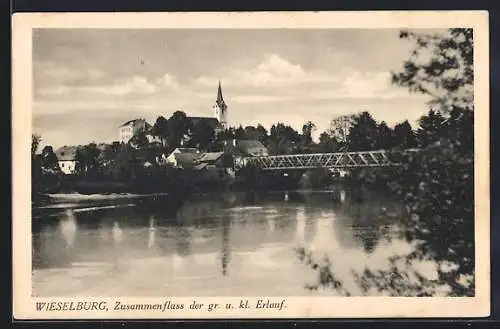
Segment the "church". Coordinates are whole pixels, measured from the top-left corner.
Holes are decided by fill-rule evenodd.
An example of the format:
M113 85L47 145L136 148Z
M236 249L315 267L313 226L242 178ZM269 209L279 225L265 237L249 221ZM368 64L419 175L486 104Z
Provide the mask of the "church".
M219 80L217 95L215 103L212 108L214 115L213 117L201 117L189 116L187 117L190 121L192 127L203 121L215 130L216 134L227 129L227 116L228 106L224 100L220 81ZM126 143L139 131L144 131L147 133L147 137L150 142L158 140L155 137L151 135L151 130L152 126L145 121L145 119L134 119L126 122L119 127L119 141L122 143Z
M204 121L214 129L216 133L223 131L227 128L227 113L228 107L223 98L222 90L220 81L219 80L217 96L214 106L213 104L214 117L196 117L188 116L189 121L190 120L193 127L200 122Z

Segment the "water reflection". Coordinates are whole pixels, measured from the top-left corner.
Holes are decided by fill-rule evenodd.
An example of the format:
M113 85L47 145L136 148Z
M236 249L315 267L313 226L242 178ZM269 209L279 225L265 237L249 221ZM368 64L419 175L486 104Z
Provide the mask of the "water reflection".
M122 241L123 237L123 232L118 222L116 221L113 222L112 234L115 245L119 245Z
M222 275L226 276L228 273L228 266L230 258L230 242L229 238L230 230L230 222L229 218L223 216L222 221L222 240L221 257L221 261Z
M148 232L148 248L152 248L155 244L156 231L155 220L154 216L151 216L150 219L149 227Z
M80 204L66 209L54 208L53 213L38 219L37 230L33 232L33 252L34 286L39 294L49 293L42 282L58 282L71 279L73 274L68 272L55 278L45 268L66 268L76 272L79 268L74 264L120 264L111 274L102 268L103 275L113 280L114 291L125 292L136 289L138 294L185 294L190 295L210 294L211 285L218 285L214 295L219 295L223 289L229 294L280 294L301 294L310 269L298 263L294 250L297 245L309 247L320 255L336 253L338 257L332 261L332 266L340 266L346 259L374 253L378 246L385 244L390 220L378 217L395 211L385 201L354 203L347 191L340 190L335 192L237 193L226 193L219 195L194 196L181 201L167 197L134 201L136 206L118 204L113 208L98 202ZM56 227L51 220L55 215L60 221ZM84 272L81 281L90 280ZM151 287L149 292L142 291L144 286ZM343 275L350 275L347 265ZM204 277L203 281L196 281L198 277Z
M305 238L306 220L304 207L300 207L297 212L296 218L297 222L296 227L296 238L298 243L301 244L305 242Z
M64 239L66 244L66 248L70 248L74 246L77 229L78 229L76 219L74 213L70 208L65 211L65 216L62 217L59 224L61 233Z

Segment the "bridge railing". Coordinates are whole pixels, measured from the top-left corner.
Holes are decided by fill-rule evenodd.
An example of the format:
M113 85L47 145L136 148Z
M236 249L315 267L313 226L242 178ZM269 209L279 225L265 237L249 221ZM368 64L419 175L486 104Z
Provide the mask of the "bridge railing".
M416 149L394 152L382 150L373 151L353 152L321 153L262 156L248 157L243 159L243 166L249 166L256 167L263 170L298 169L329 168L327 169L342 168L375 167L396 166L401 165L401 161L390 155L419 151Z

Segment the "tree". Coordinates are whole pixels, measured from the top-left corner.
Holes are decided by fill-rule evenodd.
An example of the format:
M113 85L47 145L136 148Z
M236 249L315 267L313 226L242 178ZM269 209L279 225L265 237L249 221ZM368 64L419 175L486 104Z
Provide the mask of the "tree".
M78 147L75 156L76 165L75 166L75 171L78 175L82 176L86 179L94 179L101 168L100 157L100 151L95 143L91 143L84 146Z
M152 134L160 138L163 146L166 146L168 133L168 121L165 117L161 116L159 116L156 121L152 128Z
M109 144L104 147L99 156L99 162L102 166L102 170L109 176L113 176L112 174L113 168L114 168L116 164L116 160L118 153L119 153L122 146L119 142L114 142L111 144Z
M42 169L46 171L50 171L54 173L58 173L60 172L60 168L58 163L58 159L51 146L45 146L42 151L39 158L39 162Z
M428 114L421 117L419 121L419 127L417 130L417 138L419 147L424 148L441 139L444 135L444 127L445 119L440 112L435 111L431 109Z
M378 126L378 130L377 135L378 133L377 145L376 149L382 149L384 150L391 149L393 145L393 141L392 137L393 131L389 128L385 122L386 121L382 121Z
M61 170L58 163L58 159L51 146L45 146L40 154L36 154L38 150L41 140L41 136L32 133L31 156L31 170L32 192L33 197L42 192L44 192L58 186L60 180Z
M401 31L400 38L415 41L415 47L410 58L404 62L402 72L392 73L392 82L398 85L406 87L412 92L422 93L431 96L430 104L435 106L447 113L453 106L473 110L473 30L469 28L450 29L443 35L437 35L419 34L407 31Z
M129 182L133 181L136 177L136 170L133 155L133 150L127 145L123 145L119 150L116 157L115 164L113 168L113 176L116 180L124 182Z
M215 136L215 132L211 125L207 121L201 120L193 127L192 136L191 142L193 146L197 147L203 150L206 150L208 146Z
M377 145L378 135L378 126L376 122L373 118L370 113L365 111L356 116L354 116L352 125L349 131L348 139L349 151L363 151L372 150L376 149Z
M236 139L243 140L247 139L247 137L245 131L241 125L235 130L234 134Z
M40 135L34 134L32 134L31 152L31 156L34 157L42 140Z
M318 146L320 152L329 153L339 152L340 145L338 141L333 137L326 132L321 133L321 134L319 138L319 142Z
M316 130L316 127L314 123L310 121L309 121L303 125L302 130L302 144L305 146L307 146L311 144L312 142L312 132Z
M246 138L250 140L259 140L260 136L259 131L253 126L246 126L244 129Z
M140 130L136 132L129 141L129 144L137 148L143 148L148 146L149 144L149 142L146 136L146 132L142 130Z
M276 141L284 140L293 144L297 144L300 138L300 134L294 129L290 126L286 125L282 123L276 123L278 124L273 124L270 131L270 138L271 138Z
M191 121L187 117L185 113L181 111L175 111L172 115L168 120L167 125L167 142L168 146L172 149L179 146L184 137L189 135L190 131L192 131Z
M220 141L225 141L235 139L235 129L232 127L230 127L221 132L217 135L217 140Z
M300 139L300 134L290 126L286 125L282 123L278 123L271 126L269 139L268 146L270 148L270 152L274 154L285 154L290 153L294 151Z
M474 114L472 110L455 107L453 107L444 123L445 128L444 131L445 136L449 141L453 141L461 155L464 153L473 158L474 146L474 138L470 138L474 136Z
M352 127L355 115L343 115L332 119L330 125L329 134L337 140L341 145L346 146L348 143L348 137L350 132L350 128Z
M259 137L259 141L263 143L263 144L267 144L268 133L266 129L260 124L258 124L256 129Z
M394 140L395 146L399 147L403 149L409 148L413 148L417 146L417 142L413 131L411 126L406 119L404 122L396 125L394 129Z

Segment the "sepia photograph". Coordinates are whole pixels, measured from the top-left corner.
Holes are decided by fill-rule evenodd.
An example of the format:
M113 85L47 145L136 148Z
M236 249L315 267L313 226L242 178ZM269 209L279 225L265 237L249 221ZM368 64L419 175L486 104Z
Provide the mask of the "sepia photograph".
M449 13L408 24L394 16L375 15L371 26L360 14L354 26L352 16L340 17L332 27L332 12L324 16L306 13L294 24L276 14L263 15L265 24L257 25L259 14L224 15L206 14L196 24L182 16L160 16L155 27L144 14L130 24L118 14L95 15L97 23L75 15L19 17L19 45L27 45L14 63L14 128L14 146L20 155L14 158L15 187L24 188L15 198L14 229L14 264L14 294L24 294L17 308L34 317L125 316L144 317L145 312L156 312L154 317L239 317L342 316L354 313L331 309L357 303L357 312L381 301L379 313L386 316L400 296L423 303L437 316L460 311L462 316L489 313L489 212L488 70L477 66L488 62L487 13L471 12L461 21ZM409 308L394 310L394 316L418 316Z

